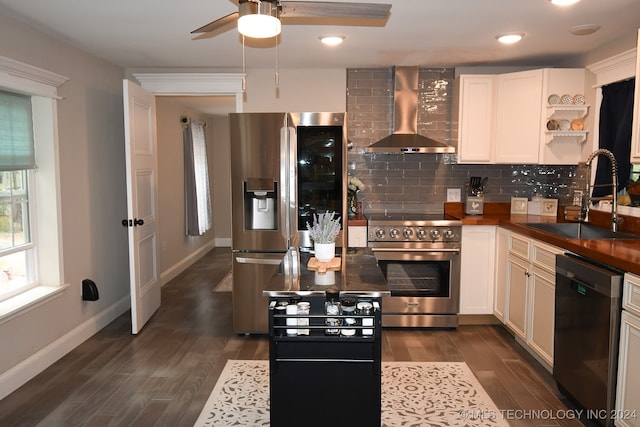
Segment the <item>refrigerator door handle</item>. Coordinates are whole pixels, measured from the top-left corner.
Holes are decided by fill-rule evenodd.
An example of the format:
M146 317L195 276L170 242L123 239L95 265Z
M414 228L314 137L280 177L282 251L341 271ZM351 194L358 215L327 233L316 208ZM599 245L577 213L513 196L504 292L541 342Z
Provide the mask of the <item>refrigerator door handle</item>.
M252 258L240 257L236 257L236 261L239 263L244 264L250 264L273 265L279 265L283 262L282 261L281 259L264 259Z
M280 193L280 223L282 226L281 233L288 247L292 246L291 245L290 225L291 219L289 216L290 202L290 185L291 187L289 168L289 129L286 124L286 115L285 117L285 121L280 129L280 158L285 160L280 162L280 180L282 184Z
M293 252L293 258L292 267L293 279L297 281L300 275L300 268L299 270L300 263L299 254L298 252L294 247Z
M281 158L287 160L282 162L280 167L281 181L285 184L282 186L281 221L283 225L283 235L287 241L289 247L298 247L298 241L297 232L298 224L297 201L297 182L296 137L296 129L291 123L290 119L287 114L287 123L281 128L280 141Z

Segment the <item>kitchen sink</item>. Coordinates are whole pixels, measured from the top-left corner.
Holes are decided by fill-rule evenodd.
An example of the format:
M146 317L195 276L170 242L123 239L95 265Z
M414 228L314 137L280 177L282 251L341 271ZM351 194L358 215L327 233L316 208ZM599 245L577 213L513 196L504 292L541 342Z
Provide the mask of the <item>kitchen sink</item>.
M584 223L527 223L523 225L534 229L552 234L562 238L575 239L640 239L640 235L609 230Z

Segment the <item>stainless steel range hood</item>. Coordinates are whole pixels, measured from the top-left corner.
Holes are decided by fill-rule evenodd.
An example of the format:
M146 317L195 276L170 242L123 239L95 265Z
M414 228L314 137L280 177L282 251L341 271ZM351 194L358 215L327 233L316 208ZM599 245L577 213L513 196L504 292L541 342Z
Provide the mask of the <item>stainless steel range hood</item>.
M419 71L418 67L406 66L399 66L394 68L394 79L395 83L394 96L394 108L393 115L394 125L393 134L365 148L365 152L380 153L455 153L455 147L418 134L417 126L418 120L418 87Z

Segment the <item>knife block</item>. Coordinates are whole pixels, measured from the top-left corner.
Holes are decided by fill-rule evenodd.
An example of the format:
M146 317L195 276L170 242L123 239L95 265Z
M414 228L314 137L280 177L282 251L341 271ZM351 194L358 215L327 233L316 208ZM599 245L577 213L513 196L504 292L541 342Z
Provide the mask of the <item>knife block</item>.
M483 215L483 197L467 196L465 202L465 215Z

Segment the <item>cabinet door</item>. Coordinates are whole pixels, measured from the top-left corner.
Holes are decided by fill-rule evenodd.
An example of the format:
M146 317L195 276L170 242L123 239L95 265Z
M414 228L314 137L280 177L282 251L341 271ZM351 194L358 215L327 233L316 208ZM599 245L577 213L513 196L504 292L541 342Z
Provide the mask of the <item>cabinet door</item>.
M509 242L509 231L503 228L498 227L496 237L496 255L494 301L494 314L500 321L504 322L505 315L507 278Z
M618 414L620 414L620 419L616 420L616 426L640 427L640 364L637 362L640 357L640 318L632 315L629 311L623 310L621 320L620 347L618 370L618 374L616 400L616 409ZM635 417L631 416L635 413Z
M505 324L518 336L526 340L525 333L527 314L527 299L528 269L529 263L513 255L509 255L507 265L507 304L505 320Z
M638 46L636 58L636 79L635 92L632 134L631 157L631 162L635 164L640 164L640 82L640 28L638 34Z
M496 131L496 148L495 159L496 163L514 163L518 164L537 163L541 136L541 119L543 70L534 70L521 72L498 75L498 93Z
M534 351L540 356L552 367L553 361L555 302L555 277L547 272L534 268L533 267L529 281L530 291L530 325L527 335L527 341Z
M460 314L493 314L493 294L495 251L495 226L472 226L462 226L461 280L460 295Z
M459 83L460 92L459 99L458 138L458 163L492 163L494 159L494 131L497 76L493 75L461 75Z

